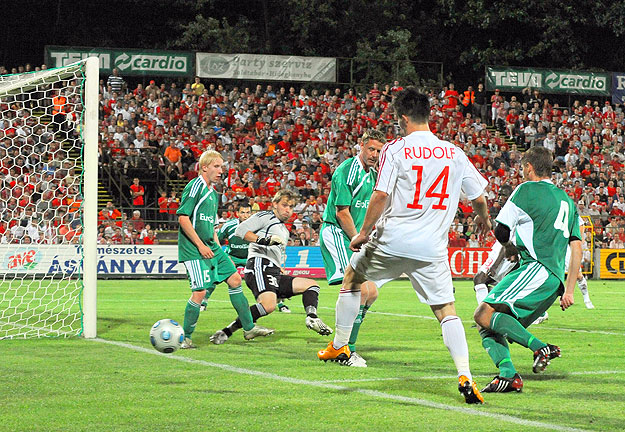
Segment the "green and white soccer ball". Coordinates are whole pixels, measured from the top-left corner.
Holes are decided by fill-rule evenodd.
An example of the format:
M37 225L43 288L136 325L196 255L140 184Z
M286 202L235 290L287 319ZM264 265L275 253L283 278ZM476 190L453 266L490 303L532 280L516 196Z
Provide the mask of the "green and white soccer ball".
M184 339L184 332L179 323L174 320L168 319L163 319L156 322L152 327L150 331L150 341L155 349L163 353L172 353L180 347Z

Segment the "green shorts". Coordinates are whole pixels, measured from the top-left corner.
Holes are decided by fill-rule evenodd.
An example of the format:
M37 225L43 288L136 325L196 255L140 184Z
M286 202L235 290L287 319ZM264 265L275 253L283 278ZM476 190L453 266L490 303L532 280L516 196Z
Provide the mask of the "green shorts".
M230 255L229 256L230 258L233 262L236 267L245 267L247 260L247 258L241 258Z
M344 233L342 229L332 224L323 224L320 233L320 247L327 280L330 285L339 284L343 281L345 270L353 253L349 248L350 241Z
M507 275L495 286L484 300L485 303L494 304L504 304L508 306L513 314L524 327L528 327L537 318L543 314L554 302L558 296L562 294L563 290L562 282L541 264L537 262L530 262L521 266Z
M197 259L183 262L187 270L187 274L190 282L190 287L192 291L201 291L209 288L213 286L213 282L216 277L216 267L211 259Z
M218 284L227 280L233 274L238 271L229 256L220 248L213 251L215 255L210 259L201 259L185 261L184 264L187 269L188 276L190 281L190 287L192 291L199 291L213 288Z

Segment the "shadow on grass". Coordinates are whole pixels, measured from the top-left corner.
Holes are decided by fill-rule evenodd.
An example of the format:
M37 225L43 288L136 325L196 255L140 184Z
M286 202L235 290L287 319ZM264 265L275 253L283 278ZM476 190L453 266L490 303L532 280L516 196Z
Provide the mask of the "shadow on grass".
M98 320L98 336L103 337L110 332L123 325L132 323L132 320L128 319L113 318L99 317Z

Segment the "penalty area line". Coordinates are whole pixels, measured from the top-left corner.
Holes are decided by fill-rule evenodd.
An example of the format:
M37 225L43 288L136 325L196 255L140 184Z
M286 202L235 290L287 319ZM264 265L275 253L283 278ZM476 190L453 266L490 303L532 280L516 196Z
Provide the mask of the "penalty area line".
M86 340L120 347L139 352L162 357L173 360L210 367L244 375L253 376L286 383L321 388L329 390L355 392L374 398L402 402L440 410L451 411L473 416L484 417L524 426L569 432L586 432L586 430L538 421L529 420L518 417L483 411L479 409L450 405L423 399L398 395L379 391L347 387L325 382L304 380L251 369L242 368L226 364L215 363L173 354L164 354L152 349L121 342L98 338Z

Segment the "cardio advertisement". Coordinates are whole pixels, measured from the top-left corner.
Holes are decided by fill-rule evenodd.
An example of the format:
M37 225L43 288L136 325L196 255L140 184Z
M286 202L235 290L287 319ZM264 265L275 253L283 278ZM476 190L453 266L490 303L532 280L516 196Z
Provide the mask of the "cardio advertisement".
M188 76L194 73L194 55L190 52L157 50L142 50L121 48L115 49L88 47L58 46L45 46L45 52L46 64L50 67L62 67L95 55L99 58L100 74L109 75L114 68L118 68L121 76L152 75L167 76Z
M186 277L185 267L177 261L177 246L167 245L146 246L142 245L99 245L97 249L98 259L97 270L100 277ZM7 274L14 273L52 276L56 277L76 275L80 272L82 256L81 246L76 245L0 245L0 272ZM318 278L325 278L322 257L319 247L288 247L286 251L285 269L287 273L296 276ZM454 277L472 277L487 258L489 249L480 248L449 248L450 268Z

